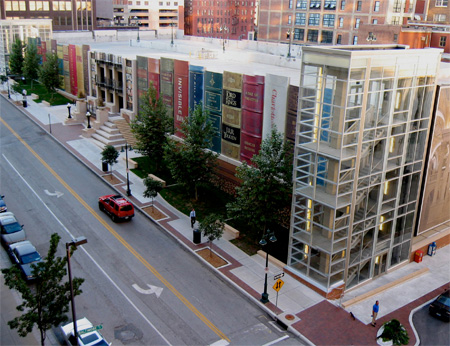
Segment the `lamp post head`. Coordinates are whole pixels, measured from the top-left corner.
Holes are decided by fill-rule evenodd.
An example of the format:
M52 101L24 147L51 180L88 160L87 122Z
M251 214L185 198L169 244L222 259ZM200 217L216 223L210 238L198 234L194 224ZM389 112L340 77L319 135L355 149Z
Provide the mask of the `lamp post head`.
M86 237L82 236L78 237L71 240L73 241L66 243L66 247L67 249L72 246L76 247L80 245L86 244L88 242Z
M71 104L69 103L67 104L67 108L71 109L69 108L71 108Z
M264 236L259 242L260 245L263 246L267 245L267 242Z
M89 112L90 111L86 112L86 117L89 118L91 117L91 113Z

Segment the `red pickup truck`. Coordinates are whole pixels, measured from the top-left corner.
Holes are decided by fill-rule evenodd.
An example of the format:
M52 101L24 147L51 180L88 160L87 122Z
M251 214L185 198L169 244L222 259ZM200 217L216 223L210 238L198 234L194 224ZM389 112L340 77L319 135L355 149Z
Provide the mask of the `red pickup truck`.
M119 195L107 195L105 196L99 197L99 209L109 214L113 222L117 222L119 220L130 220L134 215L134 208L132 204L125 198Z

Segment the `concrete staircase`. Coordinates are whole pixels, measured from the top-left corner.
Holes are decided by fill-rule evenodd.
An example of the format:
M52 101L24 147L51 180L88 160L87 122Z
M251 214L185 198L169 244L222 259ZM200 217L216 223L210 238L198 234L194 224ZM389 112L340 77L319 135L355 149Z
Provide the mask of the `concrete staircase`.
M126 141L115 124L115 118L122 118L115 116L110 116L106 122L93 134L91 138L97 146L103 149L106 145L113 145L116 149L120 150L123 145L125 145Z
M120 117L116 117L114 121L114 123L128 145L135 146L136 146L136 139L132 132L129 124L124 118Z

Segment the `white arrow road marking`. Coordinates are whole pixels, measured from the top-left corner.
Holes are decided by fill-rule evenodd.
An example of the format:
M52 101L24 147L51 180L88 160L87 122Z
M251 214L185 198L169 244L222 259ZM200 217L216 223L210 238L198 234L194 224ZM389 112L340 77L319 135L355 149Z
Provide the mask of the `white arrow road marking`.
M50 196L56 196L58 198L64 195L62 194L64 193L57 191L54 192L56 193L52 193L47 190L44 190L45 193Z
M154 293L159 299L159 297L164 289L162 287L154 286L148 284L146 285L150 288L148 289L142 289L139 285L135 284L133 284L132 287L137 291L142 294L152 294Z

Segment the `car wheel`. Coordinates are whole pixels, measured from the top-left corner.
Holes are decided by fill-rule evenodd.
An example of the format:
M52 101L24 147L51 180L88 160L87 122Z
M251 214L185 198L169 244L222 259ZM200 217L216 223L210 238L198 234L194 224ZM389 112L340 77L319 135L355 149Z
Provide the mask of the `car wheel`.
M111 218L113 222L117 222L117 217L113 214L112 213Z
M106 210L105 209L102 203L100 201L99 204L99 209L102 211Z

